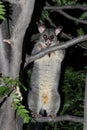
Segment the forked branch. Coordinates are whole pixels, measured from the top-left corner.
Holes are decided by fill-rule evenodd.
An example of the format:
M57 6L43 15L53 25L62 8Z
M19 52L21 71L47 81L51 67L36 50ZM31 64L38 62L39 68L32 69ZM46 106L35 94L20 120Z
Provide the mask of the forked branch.
M78 5L71 6L71 4L69 7L69 5L58 7L53 7L55 6L52 7L47 1L46 5L48 6L44 7L45 10L54 10L62 15L67 18L76 22L82 23L83 24L87 24L87 20L82 20L78 18L76 18L68 14L63 11L65 9L76 9L87 10L87 7L86 6Z
M82 35L84 36L80 36L78 37L63 43L58 44L54 46L47 48L42 51L41 51L35 55L33 55L26 57L26 61L25 66L30 63L39 58L40 58L45 55L49 53L50 52L51 52L61 49L65 49L71 46L79 43L87 40L87 35Z

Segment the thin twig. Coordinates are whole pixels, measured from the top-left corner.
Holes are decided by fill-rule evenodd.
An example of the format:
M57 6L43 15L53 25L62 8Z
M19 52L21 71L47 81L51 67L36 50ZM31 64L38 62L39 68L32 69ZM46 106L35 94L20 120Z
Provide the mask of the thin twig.
M70 40L74 37L69 34L65 34L64 32L61 32L60 37L62 38L66 38Z
M81 20L70 15L61 10L58 10L56 11L65 17L69 19L83 24L87 24L87 20Z
M56 9L55 11L59 13L65 17L69 19L83 24L87 24L87 20L81 20L70 15L66 13L61 9ZM51 5L47 2L46 3L47 7L49 7L50 9ZM60 6L62 7L58 7L61 8L63 7L64 10L64 7L64 6ZM69 8L71 7L69 6L65 6ZM81 10L83 7L83 6L81 6ZM87 11L87 6L86 8L84 7L86 9ZM73 5L72 8L74 9ZM78 5L77 7L79 7Z
M84 122L84 119L81 117L74 116L68 115L62 115L64 116L59 116L53 119L54 118L48 117L41 117L37 118L39 117L32 119L31 123L32 122L41 122L39 123L48 122L55 122L66 121L70 121L82 123Z
M50 6L46 6L45 5L44 10L56 10L54 11L58 10L69 9L76 9L85 10L83 11L87 10L87 6L77 5L66 5L62 6L58 7L60 6L52 6L48 7Z
M50 24L52 26L55 28L56 26L52 21L50 17L46 17L46 19Z
M81 44L78 44L78 46L86 50L87 50L87 47Z

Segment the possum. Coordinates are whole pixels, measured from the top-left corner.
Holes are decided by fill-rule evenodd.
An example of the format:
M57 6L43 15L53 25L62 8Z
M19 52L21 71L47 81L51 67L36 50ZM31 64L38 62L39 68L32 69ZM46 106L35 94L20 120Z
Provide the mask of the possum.
M65 52L65 50L56 50L58 51L50 52L44 56L34 61L33 69L32 72L30 80L30 90L28 94L28 106L33 116L43 116L56 117L58 112L60 108L61 100L60 95L58 91L59 82L61 70L61 64L64 58ZM44 25L40 25L39 27L38 25L38 29L40 33L40 36L35 45L32 51L32 55L36 55L35 54L40 52L40 51L45 49L46 48L50 48L48 47L53 46L60 43L59 42L57 39L57 36L61 31L62 28L60 27L55 28L57 29L47 29Z

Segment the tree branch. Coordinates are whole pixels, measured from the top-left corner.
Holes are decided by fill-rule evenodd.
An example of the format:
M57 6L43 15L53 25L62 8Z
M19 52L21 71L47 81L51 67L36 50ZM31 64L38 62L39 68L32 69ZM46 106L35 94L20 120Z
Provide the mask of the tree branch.
M69 19L83 24L87 24L87 20L81 20L72 16L71 16L63 11L61 10L57 10L57 12L61 14L65 17Z
M68 115L62 115L64 116L59 116L53 119L54 118L48 117L41 117L32 119L31 123L32 122L41 122L39 123L48 122L54 122L67 121L71 121L81 123L85 122L83 121L85 120L81 117L74 116Z
M85 6L85 7L81 6L80 7L78 6L77 7L75 6L75 8L74 8L74 6L61 6L61 7L56 7L56 12L60 13L62 15L65 17L71 20L76 21L83 24L87 24L87 20L80 20L81 19L76 18L66 13L60 9L64 9L64 7L68 9L69 8L70 9L72 7L72 9L75 9L75 8L80 8L80 9L83 9L83 8L87 10L87 7ZM52 6L51 7L49 3L46 3L47 7L49 7L49 8L52 7ZM59 8L58 10L57 8ZM85 7L86 7L86 8Z
M17 4L21 1L19 0L3 0L4 2L8 2L12 4Z
M46 6L45 5L44 10L56 10L54 11L58 10L69 9L76 9L85 10L83 11L87 10L87 6L77 5L72 6L74 5L66 5L64 6L59 6L61 7L57 6L52 6L48 7L50 6Z
M30 63L39 58L40 58L45 55L49 53L50 52L51 52L61 49L65 49L73 45L87 40L87 35L83 35L85 36L80 36L71 40L67 41L68 42L58 44L54 46L47 48L42 51L41 51L35 55L30 56L26 57L26 61L25 66Z
M82 130L87 130L87 74L86 74L85 87L85 93L84 106L84 129Z

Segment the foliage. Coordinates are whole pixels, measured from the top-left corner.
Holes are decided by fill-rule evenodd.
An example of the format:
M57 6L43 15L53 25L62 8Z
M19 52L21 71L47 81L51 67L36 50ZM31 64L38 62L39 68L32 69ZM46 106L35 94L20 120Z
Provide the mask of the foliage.
M29 111L25 108L26 107L22 105L22 96L20 91L20 87L21 87L26 91L27 90L25 86L17 79L14 80L8 77L1 77L0 80L0 98L3 98L3 96L6 96L11 93L11 94L13 101L13 108L17 111L18 115L21 115L19 116L23 119L24 123L29 123L29 122L31 119L31 117L29 117Z
M81 27L77 29L77 33L79 36L84 35L84 32L82 28Z
M0 98L1 98L6 95L7 95L11 92L13 87L14 87L15 83L14 85L14 80L8 77L0 77Z
M4 96L8 94L10 92L10 88L9 88L5 86L1 86L0 89L0 99Z
M40 23L44 24L46 21L52 26L54 27L59 25L54 25L57 24L57 20L58 22L57 18L55 23L55 21L53 21L52 16L52 12L54 16L55 13L55 17L57 17L56 14L58 14L57 11L49 10L43 10L42 13L40 20ZM82 1L78 0L51 0L51 4L53 2L55 6L61 6L66 5L64 6L70 5L74 5L72 6L76 5L80 5L85 6L87 7L87 2ZM87 20L87 11L78 11L78 9L76 10L75 8L73 12L72 10L63 10L66 12L67 11L67 14L70 14L71 13L73 17L76 17L78 19L83 20ZM81 35L85 33L85 30L83 30L83 26L79 24L81 23L78 23L80 22L74 21L74 23L76 27L76 29L77 35ZM80 13L77 13L77 17L76 14L74 11L76 11ZM62 21L64 20L66 19L62 19ZM63 24L62 26L64 26ZM78 26L80 25L80 27Z
M44 10L43 9L42 14L40 19L40 23L43 24L45 19L49 19L49 12Z
M65 72L64 77L63 85L62 87L63 95L62 100L64 100L63 103L63 107L60 113L60 115L66 115L66 114L70 115L81 116L83 117L83 105L84 107L83 103L84 95L85 77L85 70L81 71L74 71L72 67L68 67ZM50 123L46 126L46 130L51 130L49 129L56 130L78 130L76 129L82 130L83 126L83 125L79 123L75 123L68 121L67 122L51 123Z
M22 106L22 96L20 90L20 86L26 91L27 90L25 86L17 79L16 82L15 91L11 94L12 96L13 102L13 106L14 108L17 112L19 116L23 119L24 123L29 123L29 122L31 119L30 115L29 117L29 112L23 104Z
M6 12L5 7L2 1L0 1L0 18L1 20L5 20L5 10Z
M77 0L51 0L56 3L56 5L60 6L63 5L72 5L76 4Z
M12 93L13 102L13 106L14 108L17 112L19 116L23 119L24 123L29 123L29 122L31 119L31 117L29 117L29 111L24 107L26 106L22 105L21 100L18 94L16 93ZM17 87L18 87L18 86L17 85Z
M85 78L85 71L77 71L77 72L75 71L71 68L67 68L67 69L64 76L63 91L65 94L65 101L63 109L61 113L62 114L68 113L69 114L77 115L82 116L83 114L83 104L84 94Z

